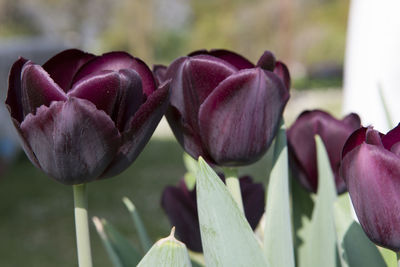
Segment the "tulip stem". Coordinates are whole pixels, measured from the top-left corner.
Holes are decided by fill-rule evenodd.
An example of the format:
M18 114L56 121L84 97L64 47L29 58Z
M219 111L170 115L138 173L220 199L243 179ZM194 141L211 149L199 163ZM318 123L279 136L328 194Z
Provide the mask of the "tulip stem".
M79 267L92 267L92 262L90 242L89 229L87 207L87 188L86 184L73 185L74 201L75 223L76 230L77 248Z
M237 204L240 210L244 213L244 210L239 181L238 176L238 172L236 168L223 168L224 172L226 184L228 190Z

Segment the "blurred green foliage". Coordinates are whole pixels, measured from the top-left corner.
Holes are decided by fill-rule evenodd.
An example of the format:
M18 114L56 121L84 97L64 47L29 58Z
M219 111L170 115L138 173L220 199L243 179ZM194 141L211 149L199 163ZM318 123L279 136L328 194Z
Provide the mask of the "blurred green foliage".
M153 0L141 1L119 0L114 1L108 0L56 1L42 0L26 1L20 0L0 0L0 37L43 34L62 39L85 50L100 53L111 50L126 50L150 64L168 64L177 57L198 49L225 48L233 50L244 55L255 62L265 49L273 51L277 57L288 64L294 80L301 79L294 85L303 84L302 79L308 79L308 69L317 63L326 62L339 66L343 65L348 8L349 2L337 0L228 0L217 1L205 0L200 1L190 0ZM327 80L328 87L338 83ZM316 82L311 82L306 85L313 87ZM321 82L318 86L325 86L326 82Z

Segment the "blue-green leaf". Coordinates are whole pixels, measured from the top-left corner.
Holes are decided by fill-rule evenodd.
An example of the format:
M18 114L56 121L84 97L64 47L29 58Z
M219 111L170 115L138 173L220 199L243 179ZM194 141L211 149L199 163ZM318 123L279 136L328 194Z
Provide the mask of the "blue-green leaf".
M93 221L99 235L114 267L127 267L136 266L140 260L141 256L139 252L131 245L127 239L123 236L109 223L104 219L100 219L94 216Z
M250 266L255 267L268 266L267 261L259 244L250 226L223 183L216 173L207 164L201 157L199 160L199 170L196 177L197 183L197 201L202 242L206 266L213 267L224 267L241 266L246 267Z
M333 211L333 206L336 199L336 189L327 153L320 137L316 136L317 157L318 165L318 189L311 221L303 233L304 248L303 257L299 259L300 267L337 267L338 262L337 261L337 244Z
M158 241L154 244L148 252L143 258L137 266L140 267L192 267L186 246L181 242L174 238L174 227L169 236Z
M288 154L286 138L286 130L282 119L281 126L276 138L275 143L273 159L273 165L267 189L268 190L266 204L267 202L264 232L264 252L271 266L277 266L294 267L293 239L291 219L291 215L289 197L289 181L288 158Z
M367 237L361 227L352 217L349 197L347 192L338 198L334 206L336 230L338 238L338 248L342 267L356 267L360 266L367 267L382 267L386 266L383 258L378 249Z

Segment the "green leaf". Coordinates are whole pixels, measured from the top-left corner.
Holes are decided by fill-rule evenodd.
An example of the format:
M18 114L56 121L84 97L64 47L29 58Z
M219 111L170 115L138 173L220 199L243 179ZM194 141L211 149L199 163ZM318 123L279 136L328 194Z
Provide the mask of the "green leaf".
M337 244L333 212L333 206L336 199L336 189L333 176L330 165L328 156L320 137L316 136L317 157L318 165L318 189L311 221L307 228L303 231L304 251L304 257L300 258L300 267L336 267L339 263L337 260Z
M279 130L276 138L273 158L274 164L270 175L268 187L267 202L264 232L264 252L271 266L277 266L294 267L293 239L292 234L291 215L289 197L289 181L288 158L288 154L286 138L286 130L282 119L280 130Z
M136 266L140 260L141 256L139 252L130 244L128 240L124 237L109 223L104 219L100 219L96 217L93 217L93 221L100 237L114 267L125 267Z
M387 266L396 266L397 264L397 259L396 252L395 254L392 250L381 247L377 248L379 249L381 254L384 259Z
M185 166L187 170L187 172L184 177L184 180L188 190L193 190L196 182L195 176L198 170L198 164L196 160L194 159L188 154L184 152L183 155L183 161Z
M360 266L367 267L382 267L386 266L383 258L378 249L368 238L358 223L353 220L351 212L350 201L348 194L346 193L339 197L334 206L335 221L338 240L338 248L342 267L356 267Z
M259 244L250 226L228 191L225 185L211 167L200 157L199 160L199 170L196 177L197 183L197 201L202 242L206 266L215 267L223 266L225 267L238 266L249 267L268 266L267 261Z
M122 199L130 214L131 216L139 236L140 242L142 247L143 253L146 253L151 247L152 243L148 235L147 231L135 206L130 200L129 198L125 197Z
M169 236L158 241L154 244L148 252L143 258L137 266L140 267L157 267L188 267L192 266L190 260L186 246L181 242L174 238L174 233L175 229L173 227Z
M306 254L304 252L304 236L307 237L304 232L310 224L314 203L312 196L311 198L312 193L308 192L299 182L297 179L291 179L292 206L293 226L295 234L294 237L294 243L296 259L296 266L299 266L299 264Z

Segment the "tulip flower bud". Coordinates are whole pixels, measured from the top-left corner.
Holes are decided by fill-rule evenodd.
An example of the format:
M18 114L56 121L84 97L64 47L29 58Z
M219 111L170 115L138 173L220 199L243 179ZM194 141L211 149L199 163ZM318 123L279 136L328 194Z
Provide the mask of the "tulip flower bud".
M75 49L70 49L57 54L42 66L36 64L23 58L18 59L11 68L6 103L15 127L21 138L23 148L34 165L61 183L69 185L85 183L98 179L115 175L127 168L136 158L150 138L167 107L169 94L169 82L164 83L157 90L152 73L141 60L123 52L111 52L98 57Z
M343 193L346 189L345 184L339 173L341 152L344 144L353 131L361 127L360 118L355 114L350 114L340 121L336 119L326 112L317 110L303 112L296 120L287 132L289 151L290 164L293 174L306 189L315 193L318 186L318 172L317 165L316 148L314 136L318 134L321 138L326 148L328 154L338 193Z
M375 130L371 127L359 129L350 136L343 149L342 156L341 172L348 189L353 205L359 221L364 231L371 240L378 245L392 250L396 252L400 252L400 148L400 126L398 126L385 135Z
M275 60L271 52L265 52L260 61L260 66L256 66L242 56L226 50L214 50L208 51L203 50L193 52L189 56L176 59L164 72L158 67L154 70L158 80L171 79L171 100L166 116L173 132L178 141L189 155L195 158L201 156L206 159L209 163L221 166L240 166L250 164L261 158L269 147L277 131L282 116L283 110L289 98L289 88L285 86L290 78L287 73L281 74L274 73Z

